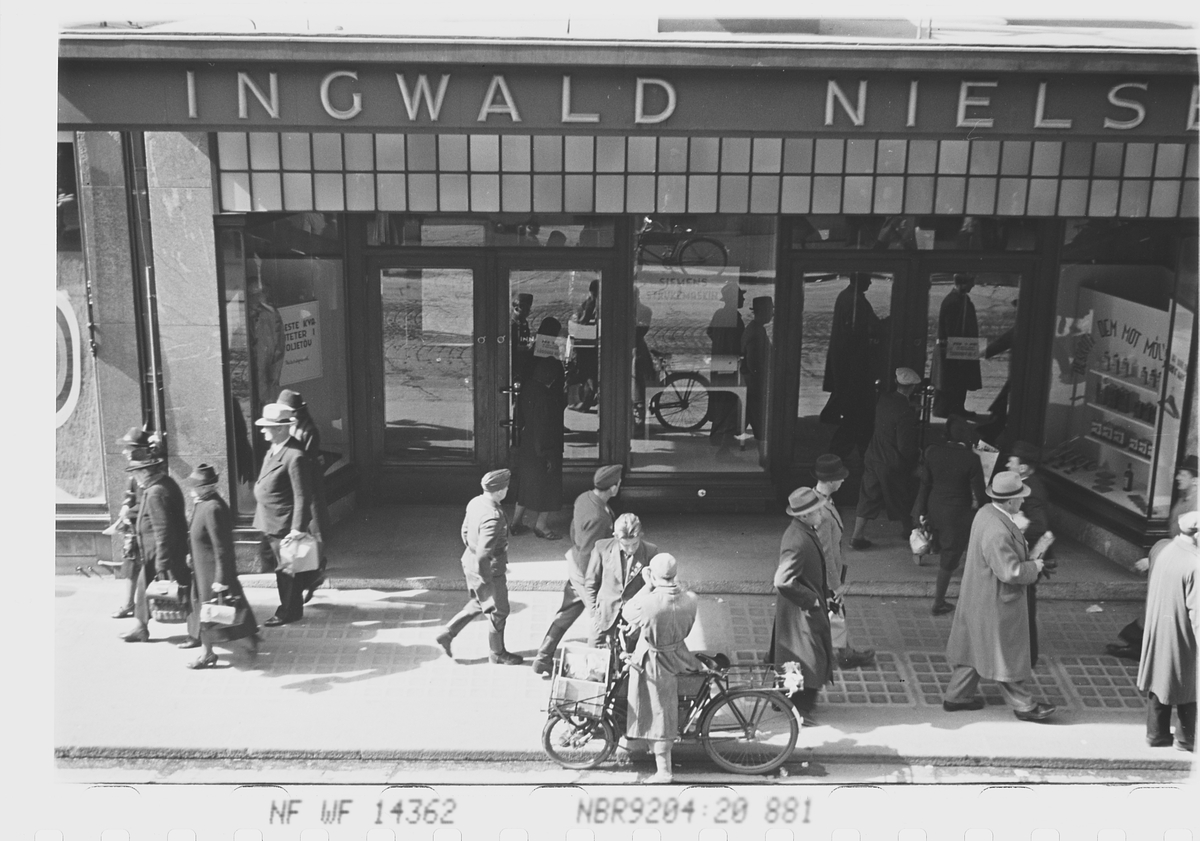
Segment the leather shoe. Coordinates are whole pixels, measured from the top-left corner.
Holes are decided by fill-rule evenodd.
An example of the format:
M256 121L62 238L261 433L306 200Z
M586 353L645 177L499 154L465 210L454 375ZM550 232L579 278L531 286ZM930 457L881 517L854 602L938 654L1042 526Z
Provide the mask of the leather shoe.
M840 669L850 669L868 667L874 664L875 660L875 654L874 650L855 650L851 648L847 648L844 652L840 653L837 658L837 663Z
M849 542L850 548L857 550L864 550L873 546L873 543L867 539L863 538L852 538Z
M950 602L935 603L931 610L932 615L938 616L947 614L953 612L955 608L954 604Z
M1016 718L1023 721L1038 722L1044 721L1051 717L1056 711L1056 706L1042 703L1037 703L1033 709L1025 711L1015 710L1014 714Z
M1106 650L1110 655L1134 661L1140 661L1141 648L1130 645L1126 645L1111 643L1106 645Z
M119 619L130 618L134 616L134 608L130 606L128 607L124 607L118 610L111 615L113 619Z
M437 643L443 650L448 657L453 657L451 648L451 644L453 637L448 631L444 631L435 638Z
M277 627L288 623L283 618L278 615L273 615L263 623L265 627Z
M120 637L126 642L132 643L137 642L148 642L150 638L147 628L141 628Z
M520 656L510 652L504 651L489 656L489 661L494 664L511 665L520 665L524 663L524 659Z
M190 637L185 641L177 644L176 647L180 649L192 649L200 647L201 643L198 639Z
M532 668L535 674L541 675L546 674L550 674L552 670L552 665L551 663L541 659L535 659L532 664Z
M1169 735L1167 737L1155 740L1151 739L1147 739L1147 743L1149 747L1169 747L1173 745L1173 740Z
M187 668L194 670L201 670L211 668L217 665L219 659L215 653L208 655L204 655L191 663L187 664Z
M947 712L970 711L978 711L984 709L985 705L985 701L981 698L977 698L969 701L959 702L943 701L943 710Z

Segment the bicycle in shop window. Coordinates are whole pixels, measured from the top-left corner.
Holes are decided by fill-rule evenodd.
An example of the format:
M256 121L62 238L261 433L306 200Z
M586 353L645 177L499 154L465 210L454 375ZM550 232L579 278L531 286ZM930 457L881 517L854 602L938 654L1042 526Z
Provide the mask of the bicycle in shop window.
M681 225L669 226L647 215L636 233L636 260L639 265L655 264L678 267L685 271L689 269L721 269L728 266L728 252L724 244L714 238L695 233L691 228Z
M655 381L646 385L647 407L665 429L684 432L696 431L711 420L711 395L715 392L726 392L738 397L738 437L740 446L745 446L746 408L746 388L740 376L740 357L735 355L680 353L665 353L650 348L655 374ZM716 384L702 371L711 375L738 375L736 384Z

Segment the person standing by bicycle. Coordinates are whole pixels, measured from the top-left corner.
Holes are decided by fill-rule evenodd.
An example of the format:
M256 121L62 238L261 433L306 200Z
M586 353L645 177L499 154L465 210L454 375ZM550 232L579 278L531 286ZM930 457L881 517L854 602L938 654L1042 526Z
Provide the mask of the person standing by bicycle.
M673 555L660 553L653 556L641 574L646 586L623 606L623 619L639 632L638 640L630 657L627 738L649 741L655 758L656 773L647 779L646 783L671 783L673 778L671 761L672 743L679 733L677 674L703 670L702 664L687 648L685 641L695 622L698 602L696 595L684 589L677 579L678 563Z
M623 605L643 587L643 579L640 574L651 558L658 554L658 547L643 539L642 525L638 517L631 513L623 513L614 522L614 537L596 541L588 563L584 584L587 595L585 602L590 602L593 626L589 641L590 647L600 647L616 627Z

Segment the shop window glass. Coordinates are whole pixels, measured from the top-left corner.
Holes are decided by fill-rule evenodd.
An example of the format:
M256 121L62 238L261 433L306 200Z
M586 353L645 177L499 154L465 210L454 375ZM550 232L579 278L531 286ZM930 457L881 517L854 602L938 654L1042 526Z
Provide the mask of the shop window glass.
M1119 214L1123 217L1136 217L1147 216L1148 210L1150 187L1150 182L1146 180L1129 180L1122 183Z
M1197 144L1191 144L1188 148L1184 176L1187 178L1196 178L1198 174L1198 148Z
M903 178L899 176L881 176L876 179L875 186L875 194L873 212L877 214L899 214L903 208Z
M775 285L774 218L730 215L673 216L654 215L639 229L634 271L634 341L629 354L635 414L630 459L634 472L685 473L760 473L765 467L770 436L767 426Z
M1058 181L1053 179L1031 179L1029 186L1029 195L1027 211L1031 216L1051 216L1055 214L1058 196Z
M1091 186L1088 212L1088 216L1112 216L1116 215L1119 182L1115 180L1093 180Z
M290 211L304 211L313 209L313 198L312 177L308 172L298 173L289 173L285 172L282 177L282 182L284 209Z
M1117 177L1121 174L1123 153L1125 144L1121 143L1096 143L1095 148L1093 171L1093 176L1097 178L1112 178Z
M958 214L963 212L964 204L965 179L960 177L938 177L937 190L935 205L935 212L939 214Z
M966 212L973 215L991 215L995 210L997 180L993 178L969 178L968 183L968 192Z
M1123 175L1127 178L1147 178L1151 175L1154 152L1154 144L1148 143L1131 143L1126 146L1124 169Z
M628 137L628 172L654 172L656 167L656 142L654 137Z
M849 176L844 179L844 193L842 210L846 213L857 214L865 214L870 212L871 208L873 179L869 176Z
M969 147L969 141L959 141L943 140L940 145L938 168L938 174L961 174L966 172Z
M345 209L343 189L343 176L339 173L318 173L314 173L314 188L316 209L323 211L339 211Z
M908 172L914 174L930 174L937 171L937 141L927 140L914 140L909 143Z
M454 215L440 214L427 216L416 214L376 213L368 230L367 246L495 247L612 248L614 241L614 221L587 215L561 214L534 214L527 211L517 217L510 212L487 214ZM495 174L474 177L496 179Z
M669 176L665 175L658 178L658 196L657 207L660 212L677 213L686 211L686 176L680 175Z
M784 171L792 173L812 173L813 140L788 138L784 142Z
M749 138L724 138L722 142L721 161L721 171L728 173L748 172L750 167L751 142Z
M596 179L595 189L596 193L596 212L601 213L621 213L625 210L624 191L624 177L619 175L599 175Z
M592 172L594 168L594 159L593 138L586 136L566 136L565 141L565 169L569 172Z
M514 135L504 135L501 139L501 163L503 172L529 172L532 168L532 148L530 136Z
M750 209L752 213L761 214L776 214L779 204L779 179L774 176L751 176L751 196Z
M354 211L372 211L376 208L375 185L375 176L370 173L356 173L348 173L345 177L347 210Z
M838 213L841 209L841 194L842 178L838 176L815 176L813 180L813 196L812 205L814 213Z
M998 184L996 214L1018 216L1025 214L1025 204L1028 188L1028 180L1021 178L1001 178Z
M311 154L310 137L308 133L299 133L292 132L280 134L280 141L282 156L282 168L286 170L311 170ZM224 158L220 161L224 167Z
M655 180L653 176L632 176L627 177L626 188L627 211L633 213L652 213L655 209Z
M1062 143L1057 141L1035 141L1034 146L1032 176L1058 176L1060 172L1062 149Z
M499 211L499 175L470 175L471 199L471 211L476 212L494 212Z
M439 175L439 209L448 212L461 212L469 210L468 191L468 176L456 174Z
M1000 141L972 141L970 149L970 174L977 175L992 175L997 173L999 169L1000 149Z
M251 176L253 207L254 211L277 211L282 209L282 192L280 176L279 172L253 172Z
M1091 167L1093 151L1093 144L1089 142L1065 142L1061 174L1065 177L1085 177L1091 174Z
M688 210L693 213L714 213L717 208L717 188L718 178L714 175L693 175L688 178Z
M408 171L423 172L431 172L437 170L437 156L436 135L415 135L411 134L407 136L408 148Z
M325 474L347 463L349 450L348 365L345 325L345 294L340 232L337 214L299 213L256 224L251 217L244 229L217 229L218 260L225 295L226 317L225 322L234 463L231 473L234 503L240 514L251 515L255 508L253 486L267 444L253 424L265 404L276 400L282 387L301 392L320 433Z
M781 202L781 213L788 214L799 214L809 212L811 205L811 177L805 176L785 176L783 180Z
M529 212L532 208L532 184L530 175L503 175L502 180L502 207L505 212Z
M879 173L903 173L905 169L907 150L907 142L903 140L879 140L878 145L876 168Z
M378 208L383 211L403 211L407 208L406 185L406 177L402 174L380 173L377 177Z
M877 215L830 215L808 215L802 223L794 227L792 247L813 250L827 249L912 250L946 250L992 252L1031 251L1037 248L1037 224L1031 220L985 216Z
M688 159L688 138L676 137L664 137L659 140L659 157L658 170L665 173L670 172L678 173L687 171Z
M933 176L920 176L918 177L908 177L907 182L907 189L905 199L905 213L930 213L933 208L934 180Z
M241 172L226 172L221 174L220 180L221 188L221 202L222 210L228 212L247 212L251 210L249 173Z
M314 133L312 137L314 170L334 170L339 171L344 168L342 153L342 135L331 133Z
M719 183L719 206L721 211L725 213L747 213L748 203L749 177L745 176L732 175L730 176L721 176Z
M1000 172L1002 175L1017 176L1030 174L1030 170L1033 145L1031 141L1004 141Z
M276 133L249 133L249 150L250 168L256 170L279 170L280 164L279 139Z
M1191 180L1184 183L1182 191L1180 216L1191 218L1196 218L1198 210L1198 203L1197 180Z
M437 197L437 179L434 174L422 173L411 173L409 177L409 201L410 209L416 211L434 211L438 210Z
M851 139L846 141L846 151L845 172L850 173L869 173L874 171L875 147L875 141L866 139Z
M405 169L404 134L376 134L375 138L376 148L376 167L382 171L401 171Z
M838 139L820 138L815 141L813 171L817 173L843 173L843 164L844 140Z
M556 175L535 175L533 189L533 209L537 212L555 213L562 211L562 197L563 183L562 176Z
M369 171L375 169L375 164L373 152L373 137L368 134L346 134L343 139L345 150L345 168L350 171Z
M533 168L535 172L561 172L563 168L562 145L562 138L558 136L540 136L533 137Z
M625 141L623 137L601 136L596 138L596 168L598 172L623 172L625 168Z
M1064 179L1060 185L1058 214L1066 216L1079 216L1086 215L1087 209L1088 180L1074 179L1068 180Z
M1175 217L1179 206L1180 186L1178 181L1165 180L1153 182L1150 215L1156 217Z
M566 212L591 212L593 205L593 175L567 175L565 181L564 208ZM679 187L680 203L682 207L683 186ZM684 181L681 176L680 181Z
M500 153L499 135L470 135L470 167L473 172L494 172L499 171L500 165L499 157Z
M56 275L56 500L57 504L105 504L104 450L100 437L96 374L90 349L87 284L81 234L74 142L57 143Z
M781 171L782 142L777 138L754 138L753 143L753 172L774 173Z
M467 170L467 151L468 147L466 135L454 134L438 134L437 138L438 154L438 164L440 172L461 172Z
M219 162L223 170L242 170L250 168L247 148L247 134L238 132L217 132Z

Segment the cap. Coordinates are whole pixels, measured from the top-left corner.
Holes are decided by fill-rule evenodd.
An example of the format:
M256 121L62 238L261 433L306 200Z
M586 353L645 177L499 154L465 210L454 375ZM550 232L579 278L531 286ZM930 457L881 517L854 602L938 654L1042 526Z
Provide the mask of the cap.
M291 407L278 403L270 403L263 406L262 417L255 421L255 426L266 427L288 426L294 421L294 412Z
M608 465L598 468L595 472L593 478L594 487L599 490L605 490L614 486L621 480L623 468L619 465Z
M814 474L818 481L835 481L849 477L849 472L840 458L833 454L823 454L817 458L814 468Z
M969 273L955 273L953 276L954 283L974 283L976 279L976 275Z
M533 295L530 293L519 293L517 296L517 300L516 302L520 304L531 305L533 300Z
M198 464L186 479L192 486L203 486L215 484L218 480L218 475L214 467L208 464Z
M668 553L659 553L650 559L648 566L652 580L656 582L665 584L673 582L676 577L678 564L676 558Z
M487 472L481 479L481 487L486 491L491 492L495 492L508 487L511 479L511 471L507 469L501 469Z
M906 367L901 367L896 369L895 374L896 380L899 385L915 385L921 383L921 376L911 369Z
M788 499L788 508L786 513L790 516L795 517L820 507L823 503L821 499L812 488L802 487L792 492Z
M1006 500L1026 497L1031 493L1031 489L1023 482L1017 473L1010 471L1001 471L994 476L990 487L987 488L987 494L997 500Z

